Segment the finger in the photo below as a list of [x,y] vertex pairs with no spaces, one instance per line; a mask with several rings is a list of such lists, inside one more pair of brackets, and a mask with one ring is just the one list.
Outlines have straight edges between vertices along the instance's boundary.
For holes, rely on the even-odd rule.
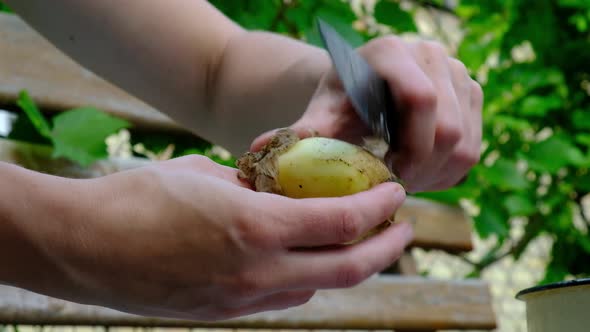
[[[430,78],[437,91],[436,123],[434,148],[429,159],[416,168],[415,178],[408,179],[410,191],[428,190],[430,185],[446,175],[439,171],[446,163],[455,147],[464,136],[464,116],[461,106],[461,102],[469,102],[469,90],[462,101],[455,85],[455,80],[460,81],[459,74],[454,62],[450,62],[446,52],[440,44],[433,42],[420,42],[412,45],[412,49],[418,62]],[[417,176],[423,174],[427,176]]]
[[[276,134],[279,129],[274,129],[266,132],[255,138],[250,147],[250,151],[255,152],[260,150],[265,145],[269,142],[272,137]],[[312,127],[296,125],[289,128],[294,130],[298,137],[302,139],[308,137],[316,135],[316,131]]]
[[293,127],[312,127],[318,132],[318,136],[330,137],[346,141],[354,144],[358,144],[362,142],[362,137],[369,135],[371,131],[359,117],[354,109],[351,101],[343,90],[326,89],[326,92],[319,94],[312,99],[306,111],[305,116],[300,119]]
[[471,104],[471,112],[472,116],[470,126],[475,130],[473,134],[473,148],[479,157],[481,147],[482,135],[482,111],[484,99],[483,91],[479,83],[473,80],[471,82],[471,96],[470,100]]
[[281,245],[285,248],[317,247],[345,243],[356,239],[388,219],[401,205],[405,199],[405,191],[398,183],[384,183],[369,190],[352,195],[341,197],[330,198],[292,199],[284,200],[271,211],[277,213],[270,219],[274,221],[272,228],[274,237],[279,237]]
[[442,174],[447,174],[447,176],[439,182],[432,185],[432,190],[445,190],[461,182],[468,173],[471,168],[479,162],[481,154],[482,126],[482,116],[483,94],[481,87],[476,81],[470,80],[470,104],[469,113],[465,117],[471,130],[471,135],[470,139],[459,144],[451,159],[447,161],[446,165],[441,171]]
[[243,306],[232,308],[228,308],[221,310],[222,314],[222,319],[226,319],[243,316],[266,311],[286,309],[292,307],[299,306],[304,304],[311,300],[315,293],[315,290],[296,290],[294,291],[288,291],[267,295]]
[[431,175],[423,177],[424,181],[417,179],[411,182],[410,191],[427,191],[440,190],[449,183],[456,181],[463,176],[466,170],[462,166],[465,162],[457,163],[453,159],[457,158],[456,149],[465,150],[465,144],[470,144],[473,138],[471,125],[472,121],[471,106],[471,80],[463,63],[453,58],[448,59],[442,50],[437,50],[436,44],[426,44],[430,50],[423,50],[421,54],[434,54],[433,58],[429,60],[425,70],[430,74],[439,93],[439,102],[437,112],[437,126],[434,151],[429,162],[420,170],[420,174],[426,174]]
[[431,186],[433,190],[444,190],[456,185],[462,181],[473,166],[479,162],[480,152],[469,147],[468,143],[461,144],[453,154],[441,171],[445,174],[447,174],[445,178]]
[[[472,97],[472,83],[473,81],[469,75],[468,71],[464,64],[460,60],[453,58],[449,58],[449,66],[452,78],[452,81],[460,108],[460,110],[465,113],[462,115],[469,117],[468,111],[469,113],[472,107],[471,103]],[[466,127],[469,129],[469,126]]]
[[403,111],[399,146],[399,161],[395,166],[395,172],[404,180],[413,177],[416,165],[420,165],[423,161],[428,159],[434,147],[434,140],[436,121],[437,94],[433,83],[423,70],[416,62],[413,55],[401,39],[393,36],[372,41],[358,51],[365,56],[370,65],[389,83],[392,95],[397,104],[398,109]]
[[406,247],[413,239],[413,231],[410,223],[396,223],[372,237],[354,245],[332,249],[321,252],[292,252],[288,266],[282,273],[282,284],[291,289],[305,288],[321,289],[353,287],[376,273],[383,271],[401,257]]
[[316,131],[318,136],[328,137],[340,139],[354,144],[358,144],[362,142],[361,138],[370,134],[370,130],[361,120],[355,111],[349,98],[346,93],[338,76],[333,67],[322,80],[318,89],[312,98],[304,114],[291,128],[312,128]]
[[238,173],[237,169],[216,163],[208,157],[200,155],[190,155],[186,156],[180,157],[166,161],[163,165],[167,168],[186,171],[189,170],[197,171],[203,175],[215,177],[238,185],[242,187],[252,189],[251,185],[247,181],[243,181],[238,178]]

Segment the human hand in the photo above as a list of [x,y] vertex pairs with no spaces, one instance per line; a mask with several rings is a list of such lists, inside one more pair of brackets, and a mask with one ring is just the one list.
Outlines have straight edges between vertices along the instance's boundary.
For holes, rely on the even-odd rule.
[[[398,148],[387,153],[386,160],[397,176],[401,178],[409,192],[441,190],[457,184],[479,160],[482,131],[481,127],[482,91],[478,83],[470,78],[464,65],[459,61],[448,56],[441,44],[429,41],[407,42],[397,37],[392,36],[372,40],[358,50],[368,62],[389,84],[398,109],[402,114],[400,140],[397,144]],[[308,136],[312,130],[321,136],[333,137],[359,144],[362,137],[370,134],[370,130],[361,121],[354,111],[335,72],[332,68],[324,76],[302,117],[292,127],[303,137]],[[251,149],[256,150],[266,142],[272,132],[261,135],[254,142]]]
[[317,289],[348,287],[355,285],[392,264],[402,253],[412,236],[411,226],[404,223],[394,224],[378,234],[357,244],[345,246],[336,245],[355,239],[387,219],[402,203],[405,197],[403,189],[395,183],[385,183],[365,192],[341,198],[293,199],[269,193],[255,192],[237,178],[237,170],[217,164],[204,157],[188,156],[91,180],[77,180],[67,188],[76,199],[76,213],[67,213],[65,226],[61,231],[62,240],[56,244],[54,238],[46,244],[60,269],[66,272],[69,282],[64,288],[78,290],[69,296],[70,300],[101,305],[136,314],[200,320],[226,319],[267,310],[281,309],[302,304],[309,300]]

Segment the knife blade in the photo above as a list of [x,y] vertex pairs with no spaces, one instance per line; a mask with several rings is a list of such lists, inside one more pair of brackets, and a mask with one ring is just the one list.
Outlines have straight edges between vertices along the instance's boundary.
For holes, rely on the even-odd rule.
[[318,18],[317,23],[321,39],[330,56],[338,76],[353,107],[360,118],[372,131],[374,135],[384,140],[392,149],[398,141],[394,135],[399,132],[395,127],[399,122],[399,113],[393,108],[395,105],[387,82],[379,76],[362,56],[331,26],[326,22]]

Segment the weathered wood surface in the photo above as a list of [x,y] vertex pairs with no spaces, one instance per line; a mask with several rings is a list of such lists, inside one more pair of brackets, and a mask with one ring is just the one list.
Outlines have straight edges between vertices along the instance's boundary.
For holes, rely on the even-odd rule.
[[472,221],[462,209],[428,200],[410,197],[409,196],[405,203],[396,213],[396,219],[409,221],[413,223],[416,236],[412,246],[430,249],[440,248],[452,253],[457,253],[473,250],[473,234]]
[[[410,221],[414,225],[415,239],[413,246],[429,249],[439,249],[451,252],[467,251],[472,249],[472,228],[470,219],[465,215],[461,209],[440,204],[430,201],[409,197],[397,213],[397,219]],[[81,168],[63,159],[51,159],[51,148],[32,144],[3,139],[0,139],[0,161],[17,164],[29,169],[49,174],[73,178],[86,178],[102,176],[148,164],[150,160],[137,158],[115,159],[101,161],[87,168]]]
[[446,329],[494,329],[496,324],[489,291],[486,283],[477,280],[461,281],[445,281],[414,277],[381,276],[372,278],[357,286],[349,289],[329,290],[319,290],[308,304],[286,310],[266,312],[221,322],[210,323],[151,318],[131,315],[100,307],[77,304],[43,296],[12,287],[0,287],[0,323],[5,324],[13,323],[30,324],[136,326],[181,327],[266,328],[289,329],[400,329],[411,331]]
[[139,127],[146,127],[167,130],[182,130],[168,117],[90,72],[69,58],[43,38],[15,15],[0,14],[0,102],[9,103],[17,99],[20,90],[25,89],[29,92],[34,100],[42,107],[55,110],[63,110],[75,107],[86,106],[93,106],[110,113],[129,120]]

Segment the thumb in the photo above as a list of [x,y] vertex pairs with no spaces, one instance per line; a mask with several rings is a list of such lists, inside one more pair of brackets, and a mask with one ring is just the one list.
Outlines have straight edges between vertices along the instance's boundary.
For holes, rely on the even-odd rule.
[[[250,151],[255,152],[260,150],[265,145],[266,145],[279,129],[274,129],[263,133],[256,138],[255,138],[250,147]],[[318,135],[318,132],[314,129],[309,127],[303,126],[295,125],[288,128],[292,129],[291,130],[295,131],[296,135],[301,139]]]

